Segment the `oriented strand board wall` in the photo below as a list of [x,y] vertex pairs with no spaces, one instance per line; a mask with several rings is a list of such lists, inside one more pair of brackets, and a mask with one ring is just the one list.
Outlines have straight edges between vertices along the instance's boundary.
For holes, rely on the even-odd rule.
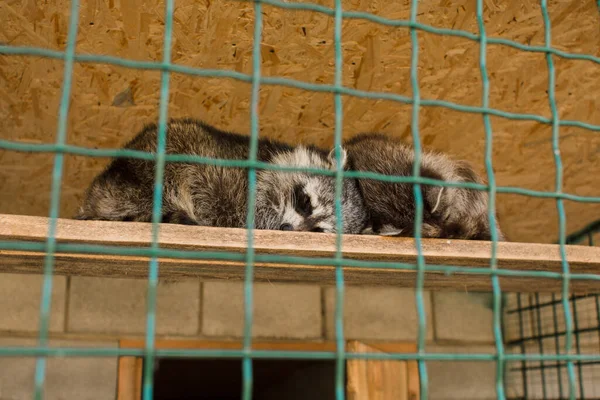
[[[160,73],[93,64],[77,64],[75,68],[69,124],[68,143],[96,148],[119,147],[146,123],[156,119]],[[251,3],[220,0],[210,1],[176,0],[172,62],[189,66],[251,72],[253,12]],[[54,141],[63,68],[60,61],[39,58],[0,56],[0,138],[33,143],[48,143]],[[262,49],[262,73],[266,76],[283,76],[313,83],[332,83],[334,78],[333,19],[313,12],[286,11],[265,5]],[[147,60],[161,60],[164,3],[157,0],[83,0],[76,51]],[[343,22],[344,86],[410,95],[409,71],[410,45],[408,29],[386,27],[362,20],[351,20]],[[422,97],[473,105],[482,103],[477,41],[420,33],[419,77]],[[519,122],[493,117],[494,161],[498,185],[515,185],[538,190],[551,190],[555,185],[550,126],[532,122]],[[311,142],[330,147],[333,141],[333,96],[270,85],[261,89],[260,118],[261,134],[294,142]],[[544,54],[523,52],[503,46],[489,46],[488,55],[492,107],[509,111],[550,115],[546,92],[548,81]],[[201,78],[172,74],[169,115],[199,117],[219,127],[247,133],[249,129],[249,84],[227,79]],[[0,3],[0,42],[64,49],[67,32],[69,2],[65,0],[7,0]],[[47,215],[52,161],[51,155],[17,153],[0,150],[0,212]],[[424,107],[419,117],[423,144],[473,162],[482,174],[484,138],[482,116]],[[600,124],[600,65],[590,62],[555,58],[559,117]],[[600,196],[600,133],[574,128],[560,128],[566,193]],[[549,2],[554,46],[572,52],[599,55],[600,32],[596,2],[592,0]],[[500,221],[511,240],[549,242],[557,238],[557,217],[555,201],[501,194],[498,199]],[[486,0],[485,19],[488,34],[530,44],[543,44],[544,26],[537,0]],[[358,132],[378,130],[410,141],[410,107],[393,102],[344,97],[344,137],[350,137]],[[477,32],[474,0],[421,0],[418,19],[431,25]],[[61,216],[72,217],[87,185],[108,160],[67,156],[63,183]],[[369,11],[390,18],[408,18],[409,1],[346,0],[344,9]],[[600,216],[600,205],[566,202],[568,230],[573,231]]]

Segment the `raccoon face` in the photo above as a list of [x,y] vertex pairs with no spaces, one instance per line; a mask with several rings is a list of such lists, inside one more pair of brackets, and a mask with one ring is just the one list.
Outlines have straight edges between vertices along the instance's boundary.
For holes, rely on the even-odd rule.
[[331,206],[332,202],[324,194],[328,193],[323,187],[322,182],[315,182],[309,177],[303,175],[294,185],[292,190],[285,193],[284,198],[277,211],[281,216],[280,230],[299,231],[324,232],[330,233],[335,232],[335,224],[334,211]]
[[[263,224],[263,229],[336,233],[335,206],[335,178],[326,176],[282,171],[261,171],[258,176],[257,195],[257,228],[260,220]],[[344,180],[342,198],[343,233],[360,233],[366,222],[366,212],[355,182],[351,180]],[[275,164],[298,167],[326,169],[336,169],[336,163],[332,152],[327,156],[316,150],[299,147],[290,152],[286,152],[276,155],[273,160]],[[341,162],[345,164],[345,151]]]

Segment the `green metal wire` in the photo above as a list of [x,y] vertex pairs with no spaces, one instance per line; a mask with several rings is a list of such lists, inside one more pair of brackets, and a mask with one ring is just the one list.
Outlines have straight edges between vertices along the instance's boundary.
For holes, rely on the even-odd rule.
[[[576,350],[577,354],[581,353],[580,338],[578,322],[577,314],[578,316],[577,305],[577,300],[573,295],[570,302],[573,308],[574,322],[574,329],[576,333],[575,338]],[[577,366],[577,372],[579,391],[579,397],[586,400],[584,385],[584,377],[581,363],[579,362]],[[540,312],[538,308],[538,314]],[[541,323],[538,325],[541,326]]]
[[[156,160],[156,155],[151,153],[125,149],[91,149],[71,145],[39,144],[34,144],[10,141],[0,139],[0,147],[9,150],[25,152],[60,153],[98,157],[132,158],[148,160]],[[289,172],[303,172],[320,175],[335,176],[335,171],[323,169],[300,167],[283,166],[257,161],[221,159],[181,154],[167,154],[164,160],[168,162],[183,162],[216,165],[214,166],[251,168]],[[344,171],[344,177],[349,178],[355,178],[370,179],[394,183],[414,183],[489,191],[489,185],[465,182],[443,181],[424,177],[404,176],[394,176],[362,171]],[[574,195],[569,193],[559,192],[539,191],[510,186],[496,186],[496,193],[504,193],[517,194],[534,197],[547,198],[558,198],[566,200],[589,203],[600,203],[600,197]]]
[[[556,294],[552,293],[552,308],[554,333],[559,332],[558,327],[557,313],[557,309],[555,299],[555,295]],[[557,363],[557,372],[559,377],[558,381],[559,393],[559,398],[563,399],[563,387],[561,367],[560,363]],[[560,352],[559,338],[557,335],[555,338],[555,349],[557,354],[561,353]],[[524,380],[523,383],[526,388],[527,381]],[[524,349],[521,350],[525,353]]]
[[[222,349],[208,350],[193,348],[183,349],[155,349],[155,357],[200,358],[241,358],[247,354],[254,359],[288,359],[335,360],[337,356],[336,352],[318,352],[267,350],[253,350],[249,353],[243,350],[226,350]],[[4,357],[107,357],[130,356],[144,356],[146,350],[137,348],[69,347],[5,347],[0,347],[0,353]],[[472,354],[450,353],[361,353],[345,352],[346,359],[401,360],[416,360],[449,362],[456,361],[490,362],[497,359],[497,353],[482,353]],[[513,362],[526,361],[563,362],[567,361],[594,362],[600,361],[600,354],[572,354],[568,355],[528,354],[506,354],[506,362]]]
[[344,280],[342,264],[342,241],[343,223],[341,197],[342,199],[343,167],[341,160],[341,154],[343,119],[342,95],[338,91],[342,84],[343,57],[342,52],[342,5],[341,0],[335,0],[334,27],[334,41],[335,73],[334,86],[336,90],[334,97],[335,118],[334,139],[334,151],[336,163],[335,174],[335,209],[336,231],[335,269],[336,289],[336,295],[334,316],[335,320],[336,346],[336,361],[335,390],[336,400],[345,400],[345,347],[343,317],[344,307]]
[[[416,360],[419,366],[421,399],[428,398],[427,361],[451,361],[496,362],[496,395],[504,400],[504,364],[511,361],[567,361],[570,400],[575,396],[574,361],[600,361],[600,355],[571,354],[573,322],[567,296],[571,280],[600,281],[600,274],[570,273],[565,246],[591,236],[589,229],[566,237],[565,200],[600,204],[600,198],[563,193],[563,172],[559,146],[561,126],[577,127],[593,132],[600,132],[600,125],[574,120],[560,120],[556,106],[554,57],[600,63],[599,57],[562,51],[551,47],[551,29],[546,0],[540,0],[545,29],[544,46],[529,46],[505,39],[487,37],[483,17],[483,0],[476,0],[478,33],[434,27],[417,22],[418,0],[411,0],[410,20],[393,20],[368,13],[342,10],[342,0],[335,0],[334,9],[311,3],[286,2],[278,0],[254,0],[253,70],[250,75],[232,71],[195,68],[171,63],[174,0],[166,0],[163,57],[161,62],[146,62],[94,54],[75,54],[79,1],[72,0],[66,51],[58,51],[35,47],[0,45],[0,54],[63,59],[65,67],[56,143],[32,144],[0,139],[0,148],[13,151],[48,153],[55,154],[49,215],[48,239],[44,242],[0,241],[0,249],[44,252],[44,275],[40,312],[39,346],[35,347],[0,347],[0,356],[36,356],[35,399],[43,399],[46,357],[95,357],[144,356],[143,399],[151,400],[153,392],[153,365],[155,357],[221,357],[242,359],[242,399],[252,399],[253,383],[252,360],[257,358],[334,360],[336,364],[335,393],[337,400],[345,399],[345,362],[349,359]],[[61,252],[149,257],[146,334],[144,349],[112,348],[58,348],[49,346],[48,335],[53,272],[56,254]],[[146,247],[101,246],[88,243],[57,243],[55,235],[60,199],[60,187],[65,153],[93,157],[126,157],[156,161],[154,188],[151,244]],[[156,296],[160,257],[180,259],[224,260],[245,262],[244,293],[244,332],[242,350],[156,349]],[[68,113],[74,63],[100,63],[131,68],[161,71],[158,135],[156,154],[122,149],[91,149],[66,144]],[[159,227],[165,162],[186,162],[248,169],[247,249],[244,253],[180,250],[159,247]],[[252,348],[254,266],[255,262],[334,266],[336,288],[335,314],[336,351],[328,352],[260,351]],[[336,241],[334,257],[301,257],[255,253],[254,246],[254,209],[256,198],[256,174],[259,169],[313,173],[335,178]],[[171,73],[240,80],[252,84],[250,114],[251,134],[248,160],[228,160],[177,154],[165,154],[168,115],[169,79]],[[353,353],[345,351],[344,328],[344,267],[389,269],[416,272],[415,294],[418,325],[417,352],[407,354],[387,353]],[[336,170],[276,166],[257,160],[259,125],[258,108],[260,85],[275,85],[333,94],[335,114],[334,145]],[[344,178],[358,178],[412,184],[416,206],[415,229],[416,263],[404,263],[356,260],[343,257],[342,183]],[[424,303],[424,281],[426,272],[490,276],[493,294],[493,326],[496,351],[492,354],[425,353],[426,315]],[[420,186],[425,184],[487,191],[489,198],[488,214],[492,241],[489,269],[427,264],[422,250],[421,231],[424,205]],[[342,95],[412,104],[411,127],[415,153],[412,176],[402,177],[344,170],[341,161],[343,114]],[[333,84],[317,84],[279,77],[261,77],[262,4],[287,9],[317,12],[333,17],[334,31],[335,80]],[[505,354],[500,323],[502,293],[499,282],[501,276],[562,280],[562,295],[566,326],[565,354]],[[410,29],[411,51],[410,77],[412,96],[364,91],[342,86],[342,23],[344,19],[361,19],[392,27],[404,27]],[[559,242],[562,272],[499,269],[497,263],[497,236],[495,216],[495,200],[497,192],[556,199],[559,218]],[[462,112],[481,114],[484,122],[487,185],[461,182],[447,182],[420,177],[421,145],[419,131],[419,112],[421,107],[441,107]],[[552,144],[556,169],[555,191],[537,191],[516,187],[496,186],[492,158],[493,133],[490,116],[516,120],[534,121],[552,126]],[[421,98],[418,81],[418,31],[478,41],[480,45],[479,64],[482,81],[482,103],[479,108],[442,100]],[[506,46],[525,51],[545,54],[549,74],[548,95],[551,117],[498,110],[489,106],[490,85],[486,65],[487,48],[491,45]],[[181,265],[180,272],[192,269]]]
[[[243,347],[244,355],[242,361],[242,400],[248,400],[252,399],[253,381],[252,359],[249,355],[252,350],[253,299],[253,272],[255,256],[254,243],[256,190],[256,168],[250,167],[248,171],[248,199],[246,224],[247,228],[247,247],[245,259],[244,298],[244,328]],[[255,1],[254,6],[254,13],[255,17],[252,58],[253,69],[252,74],[252,83],[250,113],[251,133],[248,162],[256,162],[258,149],[259,119],[258,119],[260,95],[261,61],[260,47],[262,32],[262,6],[260,1]]]
[[[15,142],[0,139],[0,147],[9,150],[27,152],[60,153],[98,157],[133,158],[148,160],[156,160],[156,155],[151,153],[133,150],[121,149],[91,149],[71,145],[37,144]],[[164,159],[168,162],[183,162],[216,165],[214,166],[251,168],[289,172],[303,172],[320,175],[335,176],[335,171],[313,168],[283,166],[257,161],[221,159],[181,154],[167,154]],[[393,183],[414,183],[489,191],[489,185],[465,182],[443,181],[429,178],[409,176],[394,176],[362,171],[344,171],[345,178],[355,178],[370,179]],[[561,199],[587,203],[600,203],[600,197],[574,195],[569,193],[559,192],[539,191],[510,186],[496,186],[496,192],[523,195],[532,197]]]
[[[495,218],[496,212],[495,208],[496,190],[495,178],[493,170],[492,153],[493,134],[489,114],[483,113],[484,128],[485,134],[485,164],[489,187],[488,196],[488,218],[490,225],[491,246],[490,265],[493,295],[493,328],[495,344],[497,353],[496,376],[496,393],[498,399],[505,399],[504,386],[504,359],[505,355],[503,342],[501,321],[502,315],[502,292],[500,287],[499,278],[496,273],[498,269],[497,262],[497,247],[498,237]],[[483,0],[477,0],[476,11],[477,22],[480,35],[480,49],[479,62],[482,81],[482,104],[483,108],[489,108],[489,91],[490,85],[488,76],[486,63],[487,39],[483,14]]]
[[[571,352],[573,323],[572,316],[568,299],[570,275],[565,246],[566,242],[566,215],[562,199],[556,199],[559,227],[559,250],[561,255],[563,276],[562,295],[562,301],[565,317],[565,351],[568,355]],[[548,70],[548,96],[552,117],[552,146],[556,170],[555,191],[559,193],[562,192],[563,178],[563,170],[559,142],[559,118],[555,96],[555,72],[552,54],[546,52],[546,58]],[[547,7],[547,0],[541,0],[541,7],[545,30],[544,31],[544,40],[546,47],[551,47],[551,25]],[[567,367],[569,382],[569,396],[570,400],[575,400],[575,371],[573,362],[567,361]]]
[[[152,249],[148,247],[129,247],[83,244],[67,244],[57,243],[56,252],[83,254],[104,254],[109,255],[159,257],[179,259],[245,261],[244,254],[224,252],[180,250],[166,249]],[[263,254],[259,254],[255,256],[255,261],[263,263],[312,265],[321,266],[331,266],[336,264],[337,259],[325,257],[321,258]],[[369,261],[341,258],[342,266],[351,268],[390,269],[413,271],[417,270],[417,264],[375,261]],[[464,267],[458,266],[428,264],[423,266],[424,272],[441,272],[448,276],[457,274],[491,275],[492,271],[488,268]],[[562,279],[563,274],[558,272],[542,271],[528,271],[499,269],[494,273],[500,276]],[[0,250],[19,250],[37,252],[44,252],[45,247],[43,243],[0,241]],[[600,281],[600,274],[570,273],[571,280],[585,280]],[[195,271],[192,268],[170,266],[173,271]]]
[[[159,250],[159,230],[162,214],[163,184],[167,135],[166,128],[168,115],[170,71],[164,69],[161,73],[161,82],[159,104],[159,115],[155,169],[155,176],[153,198],[151,250]],[[156,256],[151,256],[148,279],[146,327],[144,361],[143,390],[143,400],[153,400],[153,387],[155,351],[157,287],[158,281],[159,264]],[[174,0],[165,0],[165,22],[163,52],[163,63],[169,64],[171,60],[171,50],[173,23]]]
[[[417,350],[419,354],[425,354],[426,320],[426,312],[424,304],[424,296],[423,292],[425,275],[425,261],[422,249],[421,236],[421,230],[423,218],[423,201],[420,183],[413,183],[413,191],[415,202],[415,215],[414,230],[415,244],[417,251],[417,274],[415,292],[416,306],[418,327],[417,334]],[[418,53],[419,47],[417,34],[417,30],[410,27],[411,49],[410,80],[411,81],[412,99],[411,131],[413,139],[414,153],[415,153],[413,165],[413,177],[416,178],[420,176],[421,159],[422,154],[419,130],[419,113],[421,100],[418,82]],[[427,400],[428,396],[428,378],[426,364],[423,360],[418,360],[418,366],[420,378],[420,394],[422,399]],[[411,0],[410,17],[410,21],[413,26],[416,22],[418,7],[418,0]]]
[[[48,342],[53,273],[56,248],[56,231],[59,214],[62,177],[64,161],[64,154],[57,153],[54,158],[54,165],[52,175],[51,193],[50,202],[48,236],[45,247],[45,252],[42,293],[40,304],[39,347],[47,346]],[[64,145],[67,137],[68,117],[71,91],[75,49],[78,29],[78,20],[79,4],[78,0],[72,0],[71,5],[63,76],[63,85],[59,109],[56,146]],[[34,399],[39,400],[44,398],[44,389],[46,358],[37,358],[34,382]]]
[[[90,63],[108,64],[138,69],[163,70],[195,76],[221,78],[230,78],[246,82],[251,82],[252,76],[234,71],[204,69],[171,64],[137,61],[114,57],[88,54],[89,55],[75,55],[75,61]],[[411,105],[412,99],[406,96],[381,92],[372,92],[343,87],[336,89],[334,85],[308,83],[287,78],[275,77],[262,77],[260,85],[276,85],[318,92],[335,93],[362,98],[394,101]],[[493,109],[484,109],[480,107],[468,106],[448,101],[429,99],[420,99],[420,106],[441,107],[462,112],[478,114],[486,112],[491,115],[514,120],[533,121],[551,125],[553,119],[533,114],[516,113]],[[0,45],[0,54],[6,54],[40,56],[60,59],[64,59],[64,53],[47,49],[32,47],[23,47]],[[600,131],[600,126],[584,122],[571,120],[562,120],[558,122],[562,126],[570,126],[582,128],[593,131]]]
[[[409,28],[443,36],[458,37],[480,42],[482,37],[466,31],[441,28],[437,28],[429,25],[420,23],[416,21],[411,21],[390,19],[366,12],[350,11],[341,13],[344,19],[362,19],[382,25],[388,26]],[[542,47],[538,46],[525,45],[511,40],[499,38],[487,38],[488,44],[503,45],[525,51],[545,53],[550,53],[565,58],[570,59],[585,60],[600,63],[600,57],[589,55],[576,54],[562,51],[553,48],[549,46]],[[300,3],[296,2],[286,2],[278,0],[262,0],[262,3],[285,9],[312,11],[322,13],[330,16],[334,16],[334,10],[330,8],[313,3],[305,2]],[[253,1],[251,0],[237,0],[240,1]]]

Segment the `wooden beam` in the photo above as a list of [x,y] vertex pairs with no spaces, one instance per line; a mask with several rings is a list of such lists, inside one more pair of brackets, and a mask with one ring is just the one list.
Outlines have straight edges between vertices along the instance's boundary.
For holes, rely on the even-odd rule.
[[[151,224],[145,223],[61,220],[57,224],[57,243],[105,245],[128,247],[148,247],[151,242]],[[165,249],[204,251],[225,251],[242,254],[246,251],[247,239],[245,229],[221,228],[164,224],[160,228],[160,247]],[[64,275],[145,278],[148,271],[148,257],[57,252],[55,259],[54,273]],[[256,254],[321,258],[333,258],[335,254],[335,235],[319,233],[267,231],[256,230],[254,243]],[[344,235],[342,251],[344,258],[352,260],[415,263],[416,253],[414,239],[351,235]],[[497,253],[498,267],[505,270],[562,272],[559,245],[514,243],[498,243]],[[426,264],[489,268],[491,242],[423,239],[422,244]],[[200,277],[206,279],[243,279],[245,270],[243,261],[160,258],[160,278]],[[330,265],[320,266],[257,262],[254,269],[256,281],[285,281],[335,284],[334,267]],[[345,283],[359,285],[391,285],[415,287],[415,270],[361,267],[344,267]],[[0,242],[18,241],[39,242],[46,240],[49,219],[41,217],[0,215]],[[469,290],[490,290],[490,275],[440,272],[427,271],[425,275],[426,288]],[[8,249],[0,251],[0,272],[27,273],[42,273],[44,253],[38,252]],[[567,246],[567,256],[571,273],[600,274],[600,247]],[[559,279],[534,277],[502,276],[500,280],[503,291],[559,291],[562,284]],[[583,292],[600,291],[600,281],[572,279],[571,284],[572,291]]]
[[139,357],[120,357],[118,364],[117,398],[117,400],[136,400],[141,398],[141,394],[142,368],[141,368],[143,360]]
[[[327,341],[300,341],[255,339],[251,342],[253,350],[284,351],[325,352],[336,352],[336,342],[331,340]],[[174,349],[239,350],[243,349],[243,344],[242,340],[220,340],[188,339],[184,340],[178,339],[156,339],[154,348],[159,349]],[[417,347],[416,343],[409,342],[381,341],[374,340],[372,341],[364,341],[364,343],[377,348],[380,351],[390,353],[413,353],[417,352]],[[129,349],[141,349],[145,348],[145,339],[121,339],[119,342],[119,347]],[[346,348],[346,351],[352,351]]]
[[[347,361],[347,396],[349,400],[409,400],[408,373],[407,362],[398,360],[383,360],[351,359]],[[347,344],[348,351],[358,353],[386,353],[374,347],[359,341],[349,341]]]

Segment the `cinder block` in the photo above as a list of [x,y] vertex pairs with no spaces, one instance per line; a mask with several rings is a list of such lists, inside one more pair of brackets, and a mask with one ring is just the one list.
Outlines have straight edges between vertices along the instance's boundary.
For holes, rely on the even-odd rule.
[[433,293],[434,299],[434,308],[436,336],[436,340],[447,340],[460,341],[469,343],[476,342],[494,343],[493,328],[493,309],[492,311],[493,298],[491,293],[440,292]]
[[[51,357],[47,359],[44,390],[44,398],[48,400],[63,400],[67,399],[90,400],[114,400],[116,395],[117,369],[117,357],[107,357],[91,358],[85,357]],[[21,400],[29,400],[33,398],[35,366],[36,362],[34,357],[0,357],[0,399]],[[119,347],[117,342],[50,341],[50,346],[65,347]],[[29,339],[13,339],[1,338],[0,346],[35,346],[37,341]]]
[[[344,314],[344,332],[346,339],[400,340],[417,340],[418,327],[415,293],[414,289],[402,289],[391,287],[345,287]],[[335,288],[331,287],[326,289],[326,334],[328,338],[335,338]],[[424,301],[427,325],[426,339],[433,339],[433,330],[430,294],[427,290],[424,294]]]
[[[318,286],[308,285],[286,284],[254,283],[254,298],[253,337],[299,338],[321,338],[321,292]],[[243,335],[244,319],[244,295],[242,282],[215,282],[204,282],[203,293],[203,333],[212,336],[231,336],[238,337]]]
[[[496,362],[468,361],[428,361],[426,364],[429,381],[429,399],[434,400],[495,400],[497,397],[495,388]],[[425,350],[429,353],[444,353],[463,354],[492,353],[496,351],[494,346],[477,347],[445,346],[427,346]]]
[[[0,303],[1,307],[0,318],[0,330],[37,332],[39,328],[40,306],[42,291],[43,275],[3,274],[0,278]],[[50,332],[62,332],[64,327],[66,278],[62,276],[53,276],[50,323]]]
[[[71,287],[69,307],[68,330],[73,332],[118,333],[143,334],[146,329],[146,308],[147,280],[75,277],[71,280]],[[156,328],[158,334],[191,335],[197,334],[199,329],[200,285],[198,280],[191,279],[169,283],[159,283],[157,293],[157,319]]]

